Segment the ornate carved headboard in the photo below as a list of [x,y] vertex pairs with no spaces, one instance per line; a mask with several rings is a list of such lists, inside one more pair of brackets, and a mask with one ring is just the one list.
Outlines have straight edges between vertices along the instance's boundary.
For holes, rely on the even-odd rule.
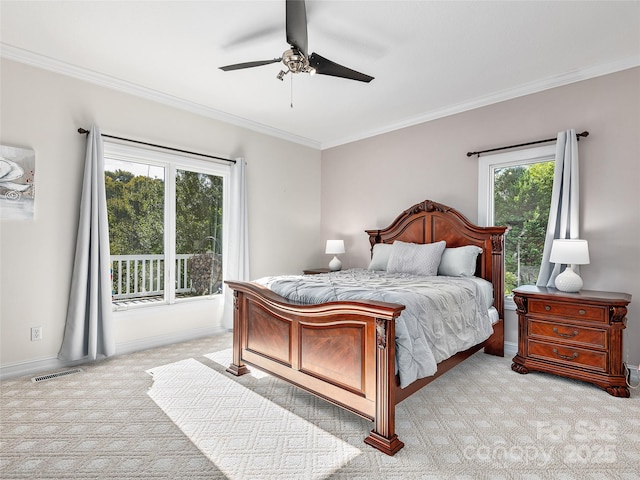
[[377,243],[392,243],[396,240],[421,244],[437,242],[442,240],[446,241],[447,247],[455,247],[469,245],[475,245],[481,248],[482,252],[478,257],[476,275],[489,281],[493,284],[494,294],[494,305],[500,315],[500,319],[504,318],[503,252],[503,236],[507,227],[481,227],[473,224],[464,216],[456,210],[445,205],[430,200],[426,200],[409,208],[402,213],[387,228],[366,231],[370,238],[371,249]]

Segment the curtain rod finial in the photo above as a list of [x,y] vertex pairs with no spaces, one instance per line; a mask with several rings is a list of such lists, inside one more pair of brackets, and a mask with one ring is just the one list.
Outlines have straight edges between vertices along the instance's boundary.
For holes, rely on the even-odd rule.
[[77,132],[80,134],[88,134],[89,132],[89,131],[83,128],[78,128]]

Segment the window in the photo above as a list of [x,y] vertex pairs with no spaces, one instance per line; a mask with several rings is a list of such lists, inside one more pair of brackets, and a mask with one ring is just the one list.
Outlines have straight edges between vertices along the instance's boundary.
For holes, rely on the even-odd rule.
[[484,225],[499,225],[508,226],[504,247],[505,269],[505,294],[508,297],[505,306],[514,306],[510,296],[513,289],[523,284],[535,284],[540,269],[549,214],[554,173],[555,146],[547,146],[481,157],[479,161],[479,224]]
[[136,305],[157,304],[161,302],[170,304],[196,298],[207,298],[220,294],[222,288],[226,227],[225,206],[229,181],[229,166],[178,155],[119,144],[105,142],[104,147],[106,189],[112,272],[112,297],[116,309]]

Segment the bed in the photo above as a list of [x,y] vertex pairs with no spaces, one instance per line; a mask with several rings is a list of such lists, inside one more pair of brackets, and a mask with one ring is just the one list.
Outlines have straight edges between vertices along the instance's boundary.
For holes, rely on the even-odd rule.
[[404,445],[395,432],[395,405],[399,403],[462,361],[481,349],[490,354],[504,356],[503,301],[503,237],[506,227],[482,227],[474,225],[455,209],[430,200],[426,200],[402,212],[386,229],[366,230],[373,253],[380,248],[377,244],[434,244],[445,240],[447,249],[466,246],[479,247],[474,275],[489,282],[492,286],[493,306],[497,314],[488,338],[439,362],[435,373],[402,386],[396,366],[396,324],[406,305],[375,300],[356,299],[306,304],[284,298],[260,283],[231,281],[225,282],[234,292],[233,359],[227,371],[235,375],[248,373],[247,365],[254,366],[373,422],[373,429],[363,441],[388,455],[396,454]]

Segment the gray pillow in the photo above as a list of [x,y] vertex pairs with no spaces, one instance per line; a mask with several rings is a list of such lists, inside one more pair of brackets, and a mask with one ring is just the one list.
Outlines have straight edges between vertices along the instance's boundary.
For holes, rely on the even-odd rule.
[[428,244],[419,244],[396,241],[392,244],[391,254],[387,266],[387,271],[391,273],[406,273],[424,276],[436,276],[442,255],[447,243],[443,241]]
[[438,270],[438,275],[447,276],[474,276],[476,269],[477,257],[483,250],[477,246],[461,246],[463,247],[446,248],[443,252]]
[[368,267],[369,270],[379,270],[383,271],[387,269],[388,260],[391,253],[392,248],[392,244],[378,243],[373,246],[373,253],[371,261]]

